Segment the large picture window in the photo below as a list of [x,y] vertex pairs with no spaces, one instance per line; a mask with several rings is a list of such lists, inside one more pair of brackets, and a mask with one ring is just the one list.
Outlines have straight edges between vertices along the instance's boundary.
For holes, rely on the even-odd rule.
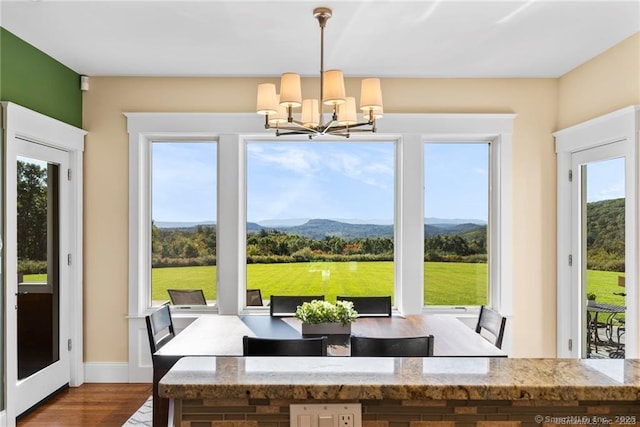
[[246,192],[247,196],[247,266],[246,279],[247,289],[260,289],[263,298],[268,299],[270,295],[324,295],[326,300],[335,300],[336,296],[394,295],[394,218],[395,144],[378,142],[279,142],[251,142],[247,144]]
[[[266,311],[247,306],[247,302],[256,303],[245,290],[259,288],[266,308],[270,294],[324,294],[329,301],[337,295],[392,295],[395,308],[402,314],[416,314],[428,310],[459,314],[458,306],[471,306],[485,301],[505,315],[511,315],[512,285],[512,186],[511,137],[514,114],[387,114],[377,136],[354,135],[349,139],[316,140],[279,138],[264,134],[263,123],[253,114],[181,113],[126,113],[129,136],[129,337],[130,361],[148,348],[143,317],[151,311],[150,302],[163,303],[169,299],[156,273],[164,271],[185,272],[197,266],[171,267],[151,266],[154,225],[166,222],[215,222],[215,266],[205,265],[209,272],[205,281],[185,282],[194,275],[170,277],[170,284],[203,289],[210,306],[200,310],[191,307],[175,318],[178,330],[203,312],[233,315],[247,310]],[[427,140],[467,148],[484,147],[478,158],[485,160],[486,176],[475,175],[468,183],[484,182],[485,188],[475,193],[487,198],[487,227],[486,262],[456,262],[454,267],[470,264],[481,272],[472,279],[477,292],[455,292],[456,279],[450,270],[448,275],[433,274],[425,260],[424,217],[445,217],[429,209],[438,205],[425,190],[425,171],[434,168]],[[209,192],[196,192],[194,186],[187,183],[182,192],[199,201],[209,199],[212,215],[164,217],[153,203],[163,194],[167,181],[156,180],[162,164],[152,156],[164,144],[175,145],[184,143],[215,146],[206,166],[201,165],[205,155],[186,162],[189,168],[174,168],[181,162],[177,154],[166,165],[176,179],[195,177],[205,170],[211,173]],[[291,229],[314,220],[347,224],[332,230],[330,236],[290,236]],[[347,239],[347,229],[392,229],[391,236],[378,239],[379,234],[358,234],[356,239]],[[149,366],[130,367],[130,378],[149,378]],[[452,178],[443,201],[460,196]],[[472,301],[448,298],[436,300],[435,293],[470,296]],[[456,218],[483,219],[481,215],[465,212]],[[174,205],[185,203],[174,197]],[[276,226],[290,226],[286,232]],[[340,243],[328,247],[327,241]],[[461,139],[475,143],[460,144]]]
[[476,306],[489,304],[489,276],[488,239],[489,199],[490,145],[486,143],[426,143],[424,151],[425,214],[424,269],[424,305],[449,306]]
[[[212,303],[216,300],[216,263],[217,147],[215,142],[163,142],[151,143],[151,209],[152,213],[151,250],[151,295],[152,305],[159,305],[170,299],[168,289],[185,290],[202,290],[207,302]],[[186,304],[197,302],[192,296],[187,296]]]

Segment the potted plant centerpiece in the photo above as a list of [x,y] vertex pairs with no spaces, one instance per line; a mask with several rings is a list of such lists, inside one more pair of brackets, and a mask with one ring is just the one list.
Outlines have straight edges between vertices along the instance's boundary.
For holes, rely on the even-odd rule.
[[590,293],[587,293],[587,304],[588,306],[592,306],[595,305],[596,299],[596,294],[592,292],[588,292]]
[[298,306],[295,315],[302,323],[302,335],[319,335],[342,334],[349,335],[351,332],[351,323],[356,320],[358,313],[354,310],[352,301],[339,300],[334,303],[321,300],[312,300],[314,301],[304,303],[300,306]]

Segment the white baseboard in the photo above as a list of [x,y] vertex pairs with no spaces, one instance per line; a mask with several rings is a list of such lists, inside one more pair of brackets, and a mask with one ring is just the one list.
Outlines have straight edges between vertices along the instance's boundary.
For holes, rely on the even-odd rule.
[[124,362],[92,362],[84,364],[85,374],[85,383],[129,383],[128,363]]

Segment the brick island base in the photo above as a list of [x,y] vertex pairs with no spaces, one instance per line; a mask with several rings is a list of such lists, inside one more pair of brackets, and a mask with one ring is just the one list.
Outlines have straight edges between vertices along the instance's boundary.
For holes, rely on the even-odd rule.
[[363,427],[481,427],[640,426],[640,360],[515,359],[497,358],[438,358],[268,357],[188,357],[180,360],[159,383],[159,396],[171,399],[171,418],[178,427],[289,427],[289,404],[361,403]]

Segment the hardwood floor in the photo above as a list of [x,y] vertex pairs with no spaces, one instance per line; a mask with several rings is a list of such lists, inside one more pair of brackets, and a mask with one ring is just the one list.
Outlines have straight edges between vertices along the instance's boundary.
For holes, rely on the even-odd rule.
[[127,420],[146,400],[152,393],[152,384],[85,384],[76,388],[67,388],[16,422],[18,427],[91,427],[96,426],[103,427],[121,427]]

